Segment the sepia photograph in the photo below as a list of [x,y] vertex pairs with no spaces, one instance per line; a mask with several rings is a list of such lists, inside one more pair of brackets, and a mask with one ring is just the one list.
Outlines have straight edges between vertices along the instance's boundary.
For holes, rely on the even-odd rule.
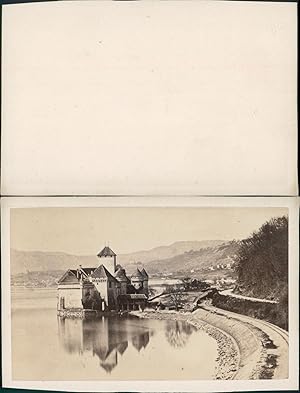
[[269,207],[140,207],[39,207],[33,208],[14,208],[10,210],[10,258],[12,375],[15,380],[219,380],[287,379],[289,375],[288,248],[289,208]]

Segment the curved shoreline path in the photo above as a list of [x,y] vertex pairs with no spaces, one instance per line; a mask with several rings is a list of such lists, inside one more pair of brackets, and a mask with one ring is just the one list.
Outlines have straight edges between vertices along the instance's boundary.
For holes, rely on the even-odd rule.
[[199,318],[205,320],[213,325],[222,329],[231,335],[236,341],[238,345],[240,353],[240,362],[239,369],[234,379],[284,379],[288,378],[289,336],[288,332],[281,328],[268,322],[217,308],[210,306],[204,306],[200,309],[195,311]]
[[255,302],[266,303],[274,304],[278,304],[278,301],[266,299],[258,298],[251,297],[238,294],[234,293],[232,289],[228,289],[220,291],[220,294],[240,299],[247,300]]
[[235,379],[239,380],[260,379],[284,379],[288,378],[289,336],[287,332],[279,327],[268,322],[228,311],[207,305],[203,305],[198,309],[191,313],[155,311],[143,312],[133,312],[136,316],[148,318],[169,319],[179,318],[193,324],[197,328],[206,330],[208,334],[214,337],[218,343],[218,351],[219,355],[217,359],[216,374],[216,379]]
[[270,370],[276,361],[273,374],[271,379],[284,379],[288,378],[289,372],[289,333],[283,329],[275,325],[263,320],[257,319],[212,307],[203,307],[211,312],[217,312],[222,314],[229,318],[240,321],[248,326],[256,336],[258,340],[265,350],[267,358],[267,366]]

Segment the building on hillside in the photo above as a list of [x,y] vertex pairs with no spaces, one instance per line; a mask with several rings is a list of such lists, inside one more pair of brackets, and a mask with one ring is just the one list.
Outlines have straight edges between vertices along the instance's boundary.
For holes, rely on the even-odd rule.
[[148,293],[148,275],[145,269],[138,270],[128,279],[125,269],[121,266],[117,264],[117,256],[110,248],[106,246],[97,255],[101,262],[98,267],[90,268],[85,268],[80,265],[78,269],[68,269],[58,282],[58,298],[57,307],[59,315],[76,315],[81,316],[83,310],[90,310],[102,312],[126,310],[143,309],[147,303]]

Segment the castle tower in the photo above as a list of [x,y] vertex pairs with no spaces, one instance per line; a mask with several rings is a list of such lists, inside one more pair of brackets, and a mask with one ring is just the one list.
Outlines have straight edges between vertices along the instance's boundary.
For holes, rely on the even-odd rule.
[[143,290],[143,287],[144,277],[138,268],[137,268],[135,273],[131,276],[131,283],[135,289],[136,290],[140,292],[144,291]]
[[116,259],[117,255],[107,246],[105,246],[97,255],[97,256],[100,260],[100,261],[99,265],[103,264],[106,269],[114,276],[115,275],[116,267]]
[[125,295],[127,292],[128,279],[125,272],[125,269],[124,269],[120,267],[116,272],[115,274],[115,278],[117,279],[120,284],[120,293],[121,295]]

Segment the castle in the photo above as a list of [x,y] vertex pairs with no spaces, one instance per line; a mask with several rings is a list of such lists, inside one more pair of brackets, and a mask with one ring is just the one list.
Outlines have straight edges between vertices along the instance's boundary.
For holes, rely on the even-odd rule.
[[58,282],[58,301],[57,303],[58,315],[63,315],[82,316],[86,312],[92,311],[105,312],[144,309],[147,302],[148,294],[148,275],[145,269],[140,270],[136,268],[136,272],[129,279],[124,268],[117,264],[117,256],[110,248],[106,246],[96,255],[102,263],[96,268],[85,268],[80,265],[78,269],[68,269]]

